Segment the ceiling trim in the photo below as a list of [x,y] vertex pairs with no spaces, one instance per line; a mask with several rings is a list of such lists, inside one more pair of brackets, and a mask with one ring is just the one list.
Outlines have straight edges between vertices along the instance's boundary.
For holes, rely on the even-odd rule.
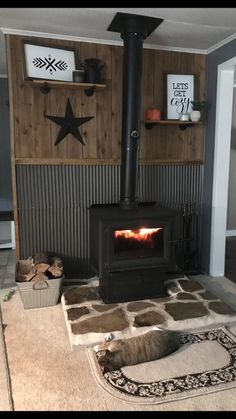
[[223,46],[233,40],[236,39],[236,33],[233,34],[223,40],[206,50],[207,55],[208,54]]
[[[46,38],[82,42],[97,43],[101,44],[114,45],[123,46],[123,41],[108,40],[92,38],[72,36],[73,35],[62,35],[50,33],[47,33],[31,31],[22,30],[9,28],[0,28],[0,29],[4,34],[8,34],[26,36]],[[180,52],[200,54],[207,54],[209,50],[197,49],[185,48],[159,45],[147,44],[144,43],[143,47],[147,49],[163,50]]]

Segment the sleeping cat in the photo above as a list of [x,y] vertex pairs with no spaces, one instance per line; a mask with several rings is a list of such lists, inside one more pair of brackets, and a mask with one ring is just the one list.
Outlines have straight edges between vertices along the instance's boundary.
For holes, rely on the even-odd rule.
[[178,332],[170,331],[162,329],[155,329],[138,336],[125,339],[116,340],[95,346],[94,349],[96,353],[99,364],[104,373],[119,369],[124,366],[133,365],[140,363],[151,361],[162,358],[176,351],[180,346],[180,342],[178,336]]

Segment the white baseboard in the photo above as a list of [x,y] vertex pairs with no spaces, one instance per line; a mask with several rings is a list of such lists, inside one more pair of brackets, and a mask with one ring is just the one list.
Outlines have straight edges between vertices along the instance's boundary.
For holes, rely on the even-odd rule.
[[236,236],[236,230],[227,230],[226,233],[226,237],[229,237]]
[[[16,248],[15,239],[15,226],[14,221],[10,221],[10,235],[9,239],[1,240],[0,241],[0,249],[2,249],[9,248],[14,249]],[[1,223],[8,223],[5,221]]]
[[6,249],[10,248],[11,249],[15,249],[14,244],[12,242],[8,242],[4,243],[5,242],[0,242],[0,249]]

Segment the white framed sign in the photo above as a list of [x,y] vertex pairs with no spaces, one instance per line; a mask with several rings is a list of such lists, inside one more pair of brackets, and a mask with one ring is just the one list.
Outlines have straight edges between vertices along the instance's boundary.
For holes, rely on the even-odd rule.
[[167,94],[166,103],[166,119],[179,119],[179,113],[186,113],[191,111],[191,101],[194,101],[194,84],[195,82],[193,74],[166,74],[166,96]]
[[60,81],[73,81],[73,72],[76,68],[75,61],[75,50],[69,49],[65,49],[54,47],[48,47],[36,44],[24,43],[25,63],[25,74],[26,78],[35,79],[57,80]]

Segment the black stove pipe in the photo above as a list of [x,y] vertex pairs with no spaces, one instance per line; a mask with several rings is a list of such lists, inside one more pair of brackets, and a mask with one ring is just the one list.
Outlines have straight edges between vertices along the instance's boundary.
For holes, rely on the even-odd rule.
[[141,115],[141,103],[142,81],[142,54],[144,34],[135,32],[127,32],[120,35],[122,36],[124,43],[123,78],[123,94],[122,117],[122,134],[121,157],[120,194],[120,206],[124,209],[132,209],[138,206],[136,193],[137,193],[138,166],[140,141]]
[[123,62],[123,93],[122,116],[122,134],[121,157],[120,194],[120,207],[123,209],[133,209],[138,206],[137,195],[137,186],[139,155],[140,139],[141,117],[142,72],[142,65],[143,41],[164,19],[124,13],[117,13],[109,26],[108,30],[120,33],[124,43]]

